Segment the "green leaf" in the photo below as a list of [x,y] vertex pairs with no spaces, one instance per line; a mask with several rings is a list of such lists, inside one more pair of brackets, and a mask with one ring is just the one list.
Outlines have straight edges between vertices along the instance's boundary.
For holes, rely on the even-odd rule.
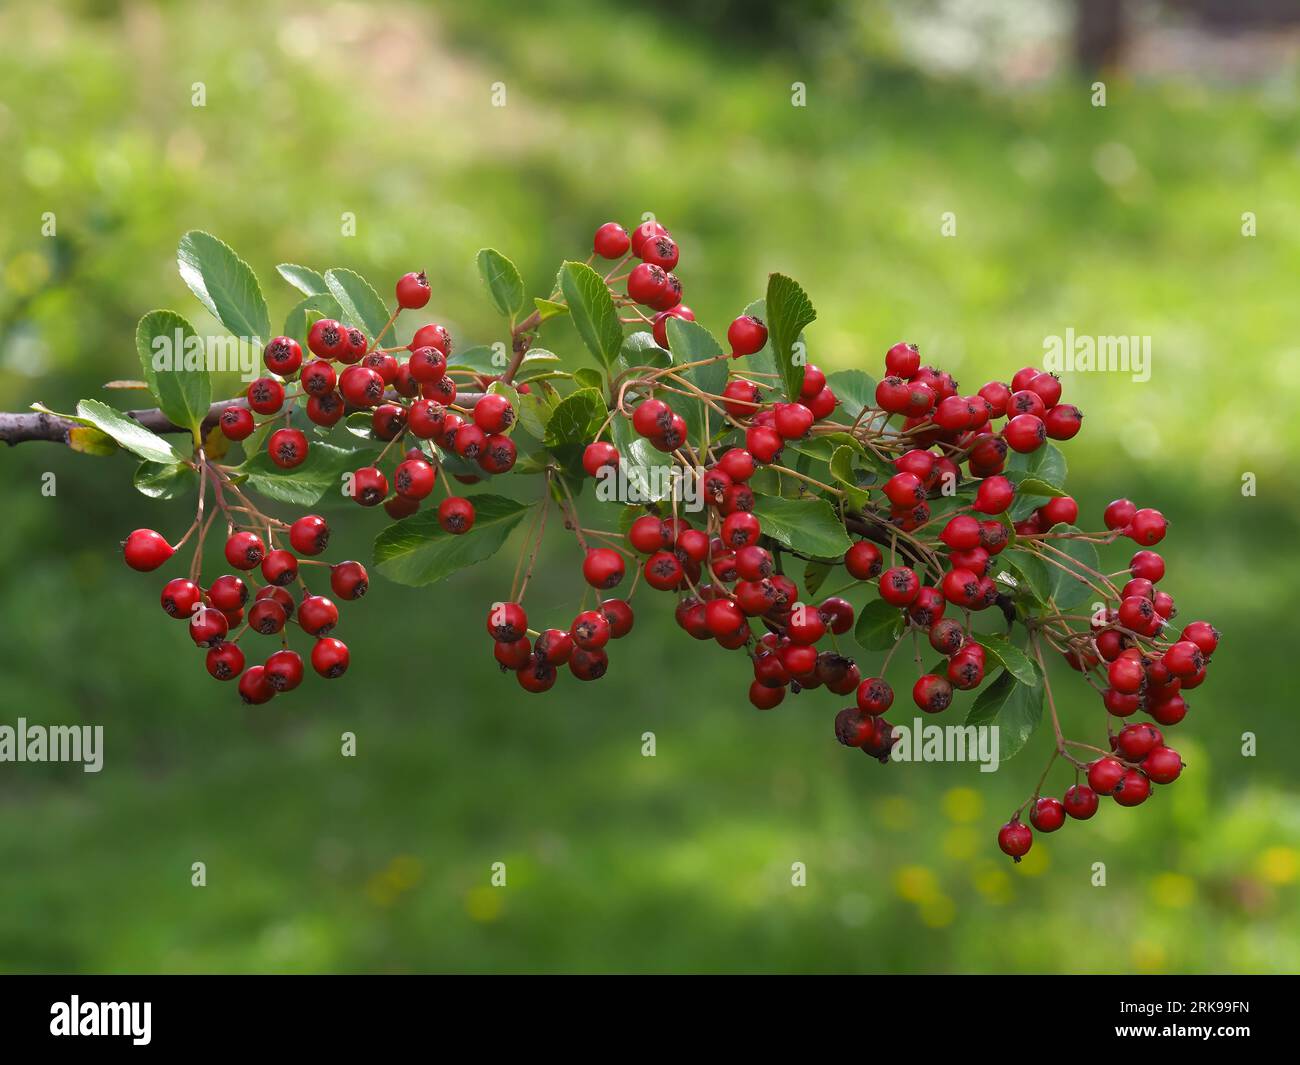
[[362,329],[371,341],[378,339],[388,322],[390,314],[385,305],[373,288],[365,279],[351,270],[335,268],[328,271],[325,276],[326,285],[340,306],[345,324]]
[[875,405],[876,380],[864,371],[853,369],[837,372],[827,375],[827,383],[839,401],[841,418],[850,421],[856,419],[862,410]]
[[238,473],[246,475],[251,488],[271,499],[304,506],[316,505],[330,490],[341,493],[345,475],[369,464],[374,454],[373,449],[352,450],[313,440],[304,463],[287,471],[275,465],[264,450],[260,450],[236,469]]
[[540,321],[544,322],[552,318],[568,313],[568,307],[564,304],[536,297],[534,303],[539,315]]
[[880,599],[873,599],[859,611],[854,631],[855,640],[864,649],[874,651],[890,650],[902,636],[906,628],[903,610]]
[[1012,453],[1008,460],[1005,474],[1016,486],[1016,496],[1009,510],[1009,517],[1013,522],[1023,520],[1050,498],[1067,494],[1063,490],[1067,475],[1066,461],[1062,453],[1051,442],[1031,453]]
[[817,558],[839,560],[851,545],[842,525],[828,502],[819,498],[787,499],[774,496],[756,494],[754,512],[760,518],[764,533],[794,551]]
[[211,403],[211,377],[206,364],[206,346],[186,319],[172,311],[156,310],[141,318],[136,331],[136,344],[144,378],[163,413],[177,425],[189,428],[197,435]]
[[623,369],[642,366],[657,368],[663,368],[672,364],[673,360],[671,353],[667,350],[658,346],[655,341],[652,332],[638,331],[629,334],[623,342],[620,349],[619,364]]
[[1063,490],[1047,482],[1035,477],[1027,477],[1018,484],[1017,488],[1018,492],[1047,497],[1062,497],[1068,495]]
[[1005,669],[992,683],[981,692],[972,705],[965,720],[965,725],[995,725],[999,730],[999,757],[1008,760],[1021,750],[1041,721],[1043,706],[1043,688],[1041,676],[1036,673],[1033,684],[1021,684]]
[[[1000,558],[1004,566],[1016,577],[1018,589],[1042,604],[1046,604],[1053,588],[1052,570],[1037,556],[1021,548],[1012,547],[1005,550]],[[998,579],[999,584],[1005,583]]]
[[1034,662],[1008,639],[1002,635],[980,633],[975,638],[984,648],[987,654],[991,656],[1021,684],[1035,684],[1038,679],[1038,672]]
[[546,425],[543,439],[546,446],[551,447],[573,444],[584,444],[591,441],[606,418],[607,412],[601,393],[597,390],[584,388],[572,393],[558,404]]
[[171,499],[180,496],[196,485],[197,474],[193,467],[182,463],[162,464],[146,461],[140,464],[133,476],[133,483],[136,489],[150,498]]
[[185,457],[166,440],[119,411],[97,400],[86,399],[77,404],[77,418],[84,423],[91,425],[113,439],[122,447],[145,460],[166,465],[184,461]]
[[484,248],[477,253],[477,263],[480,275],[487,287],[494,304],[502,315],[512,319],[524,305],[526,295],[523,280],[512,261],[494,249]]
[[374,544],[374,561],[379,572],[396,583],[414,586],[430,584],[489,557],[497,551],[530,507],[509,498],[488,494],[472,496],[476,517],[469,533],[454,535],[445,532],[438,523],[436,509],[424,510],[385,529],[377,537]]
[[120,449],[113,439],[91,425],[77,425],[68,430],[68,446],[73,451],[102,457],[114,454]]
[[601,276],[584,263],[566,261],[559,271],[558,282],[569,307],[575,326],[587,347],[604,367],[609,368],[618,356],[623,342],[623,329],[610,292]]
[[[1049,566],[1052,574],[1052,596],[1057,606],[1063,610],[1079,605],[1099,593],[1083,580],[1084,575],[1091,578],[1080,566],[1096,571],[1101,563],[1094,543],[1082,540],[1054,539],[1049,542],[1080,565],[1071,568],[1073,572],[1067,572],[1060,567],[1070,565],[1058,557],[1052,560],[1061,564]],[[1081,532],[1077,527],[1060,523],[1048,531],[1055,534]]]
[[796,362],[794,348],[803,329],[816,319],[816,313],[804,290],[788,276],[773,272],[769,277],[765,303],[770,340],[787,399],[798,401],[806,362]]
[[[525,354],[513,379],[517,382],[532,379],[541,374],[554,372],[552,365],[561,361],[559,356],[545,349],[537,348],[531,348]],[[597,371],[587,367],[587,371],[595,376],[597,388],[603,386],[603,380]]]
[[666,465],[663,454],[659,452],[644,438],[635,433],[628,418],[615,418],[610,425],[613,442],[620,452],[619,468],[631,489],[636,492],[638,498],[648,502],[661,500],[671,496],[671,483],[668,477],[650,474],[652,469]]
[[[869,498],[868,493],[862,485],[858,473],[854,468],[854,460],[857,453],[852,447],[845,445],[836,446],[829,463],[829,469],[835,480],[844,487],[851,505],[857,508],[863,507]],[[868,474],[871,483],[875,481],[874,474]]]
[[583,367],[574,372],[573,377],[574,383],[581,389],[595,389],[599,391],[603,386],[604,380],[600,372],[589,367]]
[[540,440],[544,437],[547,424],[552,416],[558,403],[555,393],[550,390],[532,389],[530,393],[520,395],[517,410],[522,427],[530,434]]
[[373,414],[369,411],[354,411],[345,417],[343,423],[346,430],[353,435],[363,440],[372,441],[376,440],[373,430]]
[[813,561],[806,564],[804,574],[804,584],[806,592],[809,597],[815,596],[824,583],[833,568],[829,563]]
[[284,325],[284,335],[300,339],[306,337],[312,324],[320,318],[328,318],[339,319],[343,317],[343,311],[338,302],[332,294],[327,292],[312,295],[307,297],[294,306],[286,317]]
[[235,336],[260,344],[270,337],[269,312],[256,277],[250,266],[237,256],[231,248],[209,233],[195,230],[186,233],[181,239],[178,249],[178,266],[182,278],[207,309]]
[[326,294],[328,290],[325,278],[315,270],[295,264],[287,263],[281,263],[276,268],[282,278],[306,296],[321,295]]
[[460,350],[454,350],[452,355],[447,361],[449,366],[471,369],[477,372],[488,374],[501,373],[509,363],[509,355],[503,343],[500,347],[485,345],[476,345]]

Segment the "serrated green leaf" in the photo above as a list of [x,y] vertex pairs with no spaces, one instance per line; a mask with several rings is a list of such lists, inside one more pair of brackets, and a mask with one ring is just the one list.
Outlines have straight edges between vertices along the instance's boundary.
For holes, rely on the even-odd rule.
[[999,730],[999,757],[1004,760],[1012,757],[1022,749],[1042,719],[1043,688],[1041,676],[1036,673],[1033,684],[1021,684],[1005,669],[997,678],[978,695],[965,720],[966,725],[983,725],[996,726]]
[[449,366],[468,369],[485,374],[501,374],[510,362],[509,352],[503,343],[498,346],[476,345],[460,350],[454,350],[452,356],[447,360]]
[[283,279],[306,296],[321,295],[328,292],[325,278],[315,270],[297,264],[283,263],[277,265],[276,269]]
[[312,506],[319,502],[331,491],[341,494],[345,475],[371,463],[375,453],[373,449],[350,450],[326,443],[312,441],[307,457],[301,465],[289,470],[282,469],[272,462],[264,449],[249,457],[235,472],[246,476],[250,487],[271,499],[304,506]]
[[599,372],[590,367],[584,367],[574,372],[573,377],[574,383],[581,389],[594,389],[598,391],[603,387],[603,378]]
[[558,279],[560,289],[564,295],[576,328],[588,348],[602,366],[608,369],[618,356],[623,342],[623,328],[609,290],[600,275],[584,263],[567,261],[560,268]]
[[756,494],[754,512],[760,519],[764,533],[792,550],[815,558],[839,560],[851,545],[842,525],[828,502],[819,498],[787,499],[775,496]]
[[546,426],[558,404],[558,399],[553,391],[541,389],[534,389],[529,393],[520,395],[517,409],[520,423],[527,432],[539,440],[544,438]]
[[177,261],[182,279],[210,312],[234,335],[260,345],[270,337],[269,311],[256,277],[250,266],[236,255],[231,248],[214,236],[203,231],[193,230],[184,234],[179,243]]
[[484,248],[478,252],[476,260],[481,278],[487,286],[494,305],[502,315],[511,318],[523,307],[526,295],[522,278],[512,261],[494,249]]
[[771,347],[784,387],[786,398],[792,401],[798,401],[806,364],[795,361],[795,346],[803,329],[816,319],[816,312],[803,289],[792,278],[774,272],[769,278],[765,304]]
[[1038,679],[1038,672],[1033,661],[1007,638],[1001,635],[980,633],[974,638],[984,647],[985,651],[1022,684],[1035,684]]
[[414,586],[428,585],[489,557],[499,549],[530,507],[511,499],[487,493],[470,497],[475,509],[475,520],[470,532],[455,536],[444,531],[438,522],[436,510],[424,510],[385,529],[377,536],[374,546],[374,563],[379,572],[396,583]]
[[877,651],[890,650],[902,636],[906,628],[903,610],[880,599],[874,599],[863,606],[858,615],[854,630],[854,636],[857,643],[866,650]]
[[354,411],[347,415],[343,422],[345,429],[354,436],[369,441],[375,441],[373,429],[373,414],[368,411]]
[[159,407],[174,424],[190,429],[197,436],[211,404],[211,376],[206,365],[206,347],[186,318],[170,311],[157,309],[141,318],[136,329],[136,345],[144,378]]
[[186,457],[164,438],[141,425],[121,412],[97,400],[86,399],[78,402],[76,418],[86,424],[91,425],[116,441],[119,445],[142,459],[166,465],[184,461]]
[[538,297],[534,297],[534,302],[540,321],[544,322],[552,318],[568,313],[568,309],[566,305]]
[[839,401],[841,419],[850,422],[856,419],[863,409],[874,406],[877,383],[872,376],[861,370],[851,369],[837,372],[827,375],[827,384]]
[[344,323],[364,331],[369,341],[378,339],[388,322],[390,313],[374,289],[363,277],[351,270],[335,268],[325,272],[325,283],[341,308]]
[[629,334],[622,343],[618,362],[620,369],[626,369],[643,366],[657,368],[663,368],[672,364],[673,358],[669,351],[657,345],[651,332],[637,331]]
[[[1017,590],[1045,605],[1052,592],[1053,582],[1050,568],[1037,556],[1021,548],[1012,547],[1006,549],[999,557],[1004,567],[1011,572],[1017,580]],[[999,579],[998,583],[1005,584]]]
[[[1029,454],[1013,452],[1007,461],[1005,475],[1016,485],[1017,493],[1008,512],[1012,522],[1023,520],[1052,497],[1067,494],[1063,491],[1068,471],[1064,455],[1050,442]],[[1056,489],[1056,492],[1038,491],[1045,486]]]
[[117,443],[110,437],[98,429],[88,425],[77,425],[68,430],[68,445],[71,450],[81,453],[104,457],[114,454],[119,450]]
[[138,466],[133,476],[134,487],[149,498],[172,499],[186,493],[197,484],[197,473],[191,465],[180,463],[162,464],[146,461]]
[[283,334],[301,340],[305,339],[313,323],[320,318],[342,319],[344,313],[338,302],[332,294],[326,292],[308,296],[295,305],[286,317]]
[[[856,508],[864,507],[869,497],[867,491],[859,481],[859,476],[854,467],[854,462],[857,452],[851,447],[844,445],[838,445],[832,454],[829,463],[829,469],[832,476],[843,488],[851,505]],[[871,481],[875,480],[874,474],[869,474]]]
[[573,444],[585,444],[595,438],[595,434],[605,420],[607,412],[603,398],[598,390],[584,388],[572,393],[558,404],[546,425],[543,439],[546,446],[551,447]]

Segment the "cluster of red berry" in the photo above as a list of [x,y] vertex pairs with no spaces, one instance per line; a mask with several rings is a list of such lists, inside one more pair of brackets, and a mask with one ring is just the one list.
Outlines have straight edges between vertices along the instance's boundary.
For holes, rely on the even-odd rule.
[[[238,677],[238,692],[245,703],[260,704],[299,686],[304,676],[303,656],[289,648],[286,631],[291,621],[315,641],[309,656],[313,669],[327,680],[341,676],[349,666],[349,648],[332,634],[339,621],[339,608],[331,598],[311,593],[300,574],[301,564],[328,565],[331,589],[336,599],[350,601],[363,597],[368,589],[368,573],[358,561],[347,561],[332,565],[299,556],[316,556],[326,549],[331,531],[323,518],[309,513],[289,525],[266,518],[273,547],[268,552],[265,541],[255,531],[231,529],[223,551],[229,565],[249,578],[230,573],[216,577],[205,590],[198,581],[204,531],[201,527],[189,577],[170,578],[161,591],[161,607],[171,618],[188,621],[190,637],[198,647],[207,649],[206,668],[211,676],[224,682]],[[174,546],[155,530],[137,529],[122,543],[126,563],[136,571],[151,572],[166,563],[185,540]],[[280,637],[281,647],[260,664],[248,668],[240,640],[247,632]],[[253,571],[258,571],[266,583],[254,592],[252,606],[248,605]],[[292,550],[274,546],[274,538],[285,532]],[[303,594],[297,601],[287,587],[297,582]]]
[[[270,373],[251,382],[246,391],[247,406],[231,405],[221,413],[218,424],[228,440],[243,441],[258,428],[252,413],[278,418],[291,412],[293,400],[305,396],[305,417],[326,429],[337,424],[349,411],[371,411],[370,431],[378,441],[394,442],[408,432],[417,439],[431,441],[479,466],[485,474],[507,474],[517,461],[516,445],[507,433],[516,415],[507,397],[490,393],[477,398],[468,419],[451,409],[457,398],[457,382],[446,372],[453,342],[446,328],[434,322],[420,327],[405,347],[381,348],[360,330],[323,317],[311,324],[306,345],[315,358],[305,364],[301,345],[293,337],[277,336],[266,345],[262,359]],[[434,454],[416,446],[404,450],[389,479],[378,464],[359,468],[352,474],[348,494],[361,506],[382,504],[394,520],[412,515],[434,490],[439,470]],[[287,425],[268,433],[265,449],[272,463],[291,470],[307,460],[310,442],[301,430]],[[460,535],[472,528],[476,512],[470,499],[450,493],[438,505],[438,521],[447,532]],[[430,290],[425,274],[412,272],[398,279],[395,298],[399,309],[420,309],[429,302]],[[456,474],[461,483],[474,483],[476,475]],[[492,380],[474,375],[484,386]]]

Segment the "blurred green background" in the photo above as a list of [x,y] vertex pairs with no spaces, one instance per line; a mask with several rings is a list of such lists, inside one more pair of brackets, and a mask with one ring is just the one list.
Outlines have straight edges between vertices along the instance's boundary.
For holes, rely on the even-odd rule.
[[[472,262],[478,247],[500,247],[544,296],[560,258],[584,258],[597,223],[655,212],[681,242],[686,301],[718,332],[778,268],[800,279],[819,310],[810,355],[822,368],[877,367],[888,344],[909,338],[970,387],[1039,360],[1048,334],[1151,335],[1154,376],[1144,385],[1116,373],[1066,376],[1066,397],[1086,410],[1085,432],[1064,448],[1087,525],[1119,494],[1162,508],[1174,523],[1163,549],[1184,620],[1209,616],[1226,637],[1175,741],[1190,769],[1137,812],[1111,807],[1038,843],[1019,867],[996,851],[995,829],[1032,788],[1051,745],[1046,728],[995,775],[964,765],[878,765],[833,743],[834,697],[813,691],[762,714],[747,704],[748,668],[677,631],[666,601],[637,596],[637,631],[615,648],[608,677],[529,698],[492,663],[481,614],[508,587],[515,549],[429,590],[376,584],[343,620],[354,663],[346,678],[250,709],[207,676],[183,629],[159,613],[156,580],[121,566],[116,541],[137,525],[182,532],[189,506],[148,500],[130,488],[131,463],[31,443],[0,453],[0,720],[104,725],[106,769],[0,764],[0,969],[12,971],[633,971],[1148,972],[1295,971],[1300,953],[1300,832],[1295,709],[1283,634],[1298,581],[1295,406],[1300,394],[1300,181],[1294,29],[1207,27],[1186,11],[1133,4],[1123,59],[1096,75],[1075,67],[1068,3],[671,4],[576,2],[190,4],[67,2],[10,4],[1,12],[0,123],[0,409],[69,408],[110,379],[138,376],[133,325],[146,310],[170,306],[216,332],[174,272],[175,241],[190,227],[220,234],[258,270],[278,323],[297,296],[273,274],[277,261],[357,268],[385,292],[400,272],[425,267],[436,291],[429,309],[464,345],[500,338]],[[529,600],[530,615],[563,624],[577,605],[576,550],[555,533]],[[1069,730],[1095,741],[1103,717],[1090,690],[1062,670],[1056,686]],[[340,510],[339,551],[365,560],[384,515]],[[339,757],[342,732],[357,733],[358,758]],[[192,862],[206,862],[208,887],[190,887]],[[488,884],[495,861],[507,863],[507,887]],[[791,887],[791,863],[806,863],[807,887]],[[657,734],[657,757],[640,756],[643,732]],[[1242,757],[1242,733],[1258,736],[1258,756]]]

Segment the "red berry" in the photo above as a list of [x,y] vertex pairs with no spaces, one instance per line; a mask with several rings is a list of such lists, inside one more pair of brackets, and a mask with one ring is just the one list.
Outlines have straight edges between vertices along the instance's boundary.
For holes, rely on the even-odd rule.
[[752,455],[747,451],[741,448],[732,448],[723,454],[718,461],[718,466],[734,483],[743,483],[753,476],[756,470],[756,465]]
[[330,392],[324,395],[309,397],[306,407],[306,414],[313,423],[326,427],[330,427],[338,423],[343,417],[346,412],[346,406],[342,397],[338,392]]
[[515,602],[496,602],[490,607],[486,624],[488,634],[496,641],[512,642],[525,637],[528,626],[526,613],[521,605]]
[[[163,588],[161,595],[161,606],[168,615],[177,619],[189,618],[202,599],[202,590],[193,582],[184,578],[172,578]],[[243,604],[237,602],[235,609]]]
[[245,658],[238,645],[231,643],[223,643],[209,649],[206,656],[205,665],[210,675],[221,681],[233,679],[243,671]]
[[1135,578],[1140,578],[1155,583],[1162,579],[1165,573],[1165,566],[1163,558],[1154,551],[1142,550],[1135,553],[1130,562],[1130,573]]
[[1136,506],[1127,499],[1118,499],[1109,504],[1104,511],[1103,520],[1109,530],[1126,529],[1137,512]]
[[650,554],[668,547],[672,542],[672,536],[663,520],[653,515],[646,515],[634,520],[628,531],[629,541],[636,550],[645,554]]
[[1015,490],[1013,483],[1004,476],[996,475],[981,480],[973,506],[979,512],[992,515],[1001,514],[1009,507],[1014,498]]
[[661,234],[642,241],[636,251],[637,256],[647,263],[652,264],[666,271],[670,271],[677,265],[679,258],[679,249],[675,242],[666,234]]
[[1159,511],[1148,508],[1137,510],[1125,532],[1131,539],[1145,547],[1153,546],[1163,539],[1167,530],[1167,521]]
[[584,469],[589,476],[595,477],[604,469],[614,469],[618,467],[620,456],[618,450],[613,444],[603,441],[594,441],[585,448],[582,461]]
[[1017,862],[1031,849],[1033,840],[1032,833],[1029,827],[1017,820],[1012,820],[1001,827],[998,834],[998,844],[1001,850]]
[[439,349],[428,345],[414,349],[406,362],[411,377],[421,384],[430,384],[438,382],[443,379],[446,371],[446,357]]
[[1010,419],[1003,431],[1003,438],[1012,449],[1020,453],[1028,453],[1040,448],[1046,439],[1046,430],[1041,419],[1031,414],[1022,414]]
[[[259,592],[258,598],[248,612],[248,625],[254,631],[263,635],[272,635],[281,631],[287,622],[289,615],[289,609],[279,600],[265,597]],[[261,591],[276,591],[286,595],[283,589],[269,586]]]
[[768,332],[766,325],[761,319],[751,315],[743,315],[733,320],[727,330],[727,339],[732,351],[733,357],[741,357],[753,354],[762,349],[767,342]]
[[367,408],[376,406],[384,400],[385,384],[381,375],[372,368],[362,365],[353,365],[348,367],[339,375],[338,384],[339,390],[347,402],[356,407]]
[[1082,426],[1083,414],[1078,407],[1068,404],[1058,404],[1047,411],[1043,419],[1046,432],[1049,438],[1056,440],[1068,440],[1077,435]]
[[279,335],[268,342],[263,353],[264,363],[271,372],[286,378],[302,366],[303,355],[301,347],[295,339]]
[[424,307],[429,301],[431,294],[431,290],[424,271],[406,273],[396,282],[395,293],[397,302],[402,309],[418,309]]
[[1034,828],[1042,832],[1049,833],[1057,830],[1063,825],[1066,815],[1065,806],[1060,800],[1049,797],[1041,797],[1036,802],[1031,812],[1030,819]]
[[246,394],[249,405],[256,412],[262,414],[274,414],[282,408],[285,396],[284,387],[279,381],[269,377],[262,377],[251,382],[246,390]]
[[1144,773],[1138,770],[1126,770],[1113,794],[1116,802],[1123,806],[1130,807],[1139,805],[1146,800],[1150,793],[1150,780]]
[[382,502],[388,493],[389,487],[387,479],[381,471],[374,467],[365,467],[355,471],[352,476],[350,496],[360,505],[368,507],[375,506]]
[[336,626],[338,619],[338,608],[332,601],[323,596],[306,595],[298,608],[299,623],[304,631],[313,636],[322,636],[327,634]]
[[250,705],[259,705],[268,702],[276,693],[265,673],[265,667],[261,665],[250,667],[240,678],[238,684],[238,691],[243,702]]
[[269,656],[264,666],[264,675],[266,680],[275,691],[282,692],[293,690],[302,682],[304,666],[301,656],[295,651],[284,649]]
[[342,641],[332,637],[324,637],[316,641],[310,655],[312,667],[319,675],[327,679],[334,679],[344,674],[348,668],[350,657],[348,648]]
[[892,704],[894,696],[892,688],[882,677],[872,677],[864,680],[858,685],[856,697],[858,708],[866,715],[877,716],[886,712]]
[[1173,782],[1180,774],[1184,766],[1180,756],[1173,749],[1160,745],[1152,749],[1142,761],[1142,769],[1150,780],[1161,785]]
[[1082,785],[1073,785],[1064,793],[1063,804],[1066,813],[1073,819],[1082,820],[1090,819],[1097,811],[1099,801],[1097,793],[1090,787]]
[[800,439],[806,436],[814,421],[813,412],[801,403],[777,404],[774,414],[775,428],[784,440]]
[[258,566],[265,555],[265,548],[260,538],[252,532],[244,531],[232,534],[228,539],[225,546],[225,556],[230,565],[241,570],[250,570]]
[[604,614],[594,609],[578,613],[571,626],[570,633],[578,647],[590,651],[598,650],[608,642],[612,634],[610,625]]
[[1088,767],[1087,774],[1089,786],[1098,794],[1113,794],[1117,791],[1126,772],[1125,767],[1118,759],[1108,756],[1104,756],[1091,763]]
[[314,360],[304,367],[300,376],[300,382],[304,391],[311,396],[322,396],[334,391],[337,380],[336,372],[329,362],[322,360]]
[[900,342],[890,347],[885,356],[885,366],[888,375],[905,379],[910,378],[917,373],[920,368],[920,356],[919,351],[915,344]]
[[368,590],[368,575],[363,565],[355,561],[345,561],[331,567],[330,580],[332,590],[341,599],[350,601],[362,598]]
[[631,243],[630,237],[623,227],[615,222],[607,222],[599,227],[596,231],[593,240],[593,249],[596,255],[609,260],[619,259],[628,253]]
[[[513,642],[494,642],[494,656],[503,669],[518,670],[528,665],[532,655],[532,647],[527,637]],[[546,630],[552,632],[559,630]]]
[[618,639],[627,635],[632,629],[634,621],[634,616],[631,606],[625,600],[612,598],[601,601],[600,610],[609,623],[611,632],[611,639]]
[[676,589],[681,583],[683,578],[683,569],[680,560],[671,551],[659,550],[652,554],[645,563],[643,570],[647,582],[652,587],[660,591]]
[[556,671],[554,666],[548,663],[541,657],[534,654],[529,660],[525,667],[516,671],[516,676],[519,683],[525,690],[534,693],[540,693],[549,690],[554,684],[556,680]]
[[432,347],[438,349],[445,357],[450,357],[452,350],[452,340],[447,330],[440,324],[432,323],[424,326],[417,330],[407,349],[413,352],[421,347]]
[[658,264],[643,262],[634,268],[628,276],[627,285],[627,293],[635,302],[645,305],[651,305],[663,295],[668,286],[667,274]]
[[302,431],[292,428],[283,428],[271,433],[267,443],[267,453],[274,464],[282,468],[289,469],[299,466],[307,459],[309,446],[307,438]]
[[133,569],[140,572],[149,572],[160,567],[174,554],[175,550],[161,534],[149,529],[136,529],[121,544],[126,563]]
[[1062,524],[1073,525],[1078,516],[1078,507],[1076,502],[1072,497],[1066,496],[1051,498],[1046,504],[1038,508],[1043,520],[1043,524],[1049,529],[1056,524]]
[[844,557],[844,564],[849,574],[857,580],[870,580],[881,572],[883,557],[878,547],[869,541],[863,540],[854,543]]
[[475,521],[475,510],[470,500],[464,497],[447,497],[438,505],[438,520],[441,527],[447,532],[453,535],[460,535],[469,532]]
[[1115,745],[1117,750],[1127,761],[1134,762],[1140,761],[1163,742],[1162,733],[1152,725],[1141,723],[1124,726],[1116,738]]
[[323,359],[338,360],[348,352],[348,338],[346,329],[337,321],[332,319],[319,319],[311,326],[308,336],[308,348],[316,355]]
[[609,589],[618,585],[623,579],[625,567],[622,555],[610,548],[597,548],[588,551],[583,564],[583,575],[588,584],[597,589]]
[[290,528],[289,535],[291,546],[301,555],[314,556],[324,551],[328,544],[330,531],[326,521],[318,515],[305,515],[294,522]]
[[229,625],[227,617],[219,610],[197,604],[189,620],[189,633],[195,644],[201,647],[214,647],[220,645],[228,633]]
[[430,463],[422,458],[406,459],[397,466],[394,475],[393,487],[398,494],[408,498],[418,500],[426,498],[433,490],[436,478],[436,470]]
[[953,695],[953,687],[947,679],[934,674],[926,674],[919,678],[915,684],[912,692],[914,701],[919,708],[928,713],[940,713],[950,706]]
[[738,510],[730,514],[724,519],[721,529],[721,537],[724,544],[735,551],[749,544],[756,544],[761,534],[761,525],[759,519],[751,512]]
[[483,396],[475,405],[473,415],[475,424],[486,434],[503,433],[514,423],[515,411],[506,396],[490,393]]
[[908,567],[896,566],[884,572],[879,581],[880,597],[887,602],[900,607],[909,605],[916,597],[919,591],[920,583],[916,573]]
[[276,549],[267,553],[261,564],[261,571],[264,578],[269,584],[276,586],[284,586],[296,579],[298,574],[298,560],[291,552],[281,549]]
[[652,321],[652,331],[656,344],[663,348],[669,348],[669,341],[667,333],[667,322],[669,318],[677,318],[689,321],[695,321],[695,316],[690,307],[679,304],[657,313]]
[[1221,634],[1210,623],[1203,621],[1195,621],[1185,627],[1180,636],[1180,640],[1189,641],[1196,645],[1205,656],[1211,655],[1217,647]]
[[224,409],[219,418],[219,425],[223,434],[232,441],[239,441],[247,438],[255,430],[255,422],[252,414],[249,409],[241,406],[231,406]]

